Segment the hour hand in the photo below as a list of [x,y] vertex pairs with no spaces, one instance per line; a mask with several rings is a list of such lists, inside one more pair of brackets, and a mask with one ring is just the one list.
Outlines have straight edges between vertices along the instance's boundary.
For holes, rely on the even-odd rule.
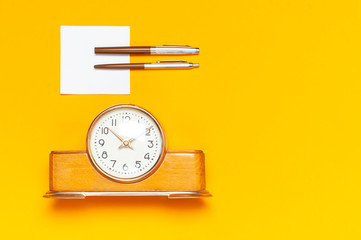
[[124,141],[125,140],[121,137],[115,132],[111,129],[109,128],[110,131],[123,143]]
[[149,126],[151,127],[146,128],[145,132],[143,132],[139,135],[137,137],[133,138],[130,139],[129,142],[133,142],[134,141],[141,136],[149,131],[153,128],[153,125]]

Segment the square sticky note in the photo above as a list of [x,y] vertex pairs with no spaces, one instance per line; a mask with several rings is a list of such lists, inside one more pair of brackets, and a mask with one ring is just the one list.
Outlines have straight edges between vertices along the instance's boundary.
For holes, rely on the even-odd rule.
[[94,54],[94,47],[129,46],[130,38],[130,27],[126,26],[61,26],[61,94],[130,94],[130,74],[129,70],[114,70],[94,69],[94,65],[98,64],[117,63],[125,63],[129,62],[129,55]]

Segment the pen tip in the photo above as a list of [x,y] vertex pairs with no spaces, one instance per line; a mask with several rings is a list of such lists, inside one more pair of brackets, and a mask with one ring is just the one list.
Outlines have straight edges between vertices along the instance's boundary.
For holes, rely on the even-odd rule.
[[193,65],[191,66],[195,67],[199,67],[199,64],[197,63],[193,63]]
[[198,55],[199,51],[199,48],[196,48],[196,52]]

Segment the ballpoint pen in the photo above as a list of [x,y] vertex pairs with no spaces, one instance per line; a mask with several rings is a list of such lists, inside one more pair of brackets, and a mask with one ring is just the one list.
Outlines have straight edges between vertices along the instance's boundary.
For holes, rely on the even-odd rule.
[[197,67],[199,67],[199,63],[190,63],[186,61],[158,61],[155,63],[130,63],[112,64],[108,64],[94,65],[94,68],[101,69],[135,69],[139,70],[148,69],[189,69]]
[[187,45],[165,45],[161,46],[145,46],[123,47],[95,47],[95,53],[112,54],[132,54],[153,55],[177,55],[194,54],[198,54],[199,52],[199,48],[197,48],[191,47]]

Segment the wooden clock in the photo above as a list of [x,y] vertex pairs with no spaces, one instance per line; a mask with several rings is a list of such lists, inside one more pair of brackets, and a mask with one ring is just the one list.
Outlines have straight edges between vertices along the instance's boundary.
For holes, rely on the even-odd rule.
[[54,151],[50,153],[50,190],[43,196],[50,198],[84,198],[90,196],[166,196],[170,198],[187,198],[208,197],[212,195],[205,189],[205,159],[204,154],[201,150],[173,151],[167,150],[167,140],[162,127],[155,117],[146,110],[134,105],[122,104],[107,108],[96,117],[88,130],[86,151]]

